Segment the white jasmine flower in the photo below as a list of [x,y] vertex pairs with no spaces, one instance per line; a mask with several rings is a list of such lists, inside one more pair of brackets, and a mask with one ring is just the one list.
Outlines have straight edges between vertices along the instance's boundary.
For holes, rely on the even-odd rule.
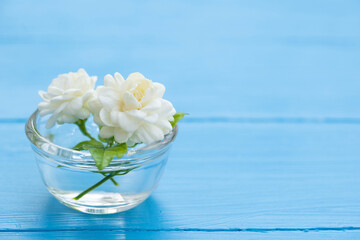
[[53,80],[49,87],[47,92],[39,91],[39,94],[44,101],[37,106],[41,117],[52,113],[46,125],[47,129],[53,127],[56,121],[58,124],[69,123],[73,123],[79,120],[88,118],[90,114],[88,107],[88,101],[93,97],[95,84],[97,77],[95,76],[89,76],[84,69],[79,69],[78,72],[72,73],[62,74]]
[[147,79],[140,73],[131,73],[125,82],[123,78],[119,73],[115,73],[113,78],[111,75],[106,75],[104,79],[105,85],[97,88],[96,92],[97,96],[96,100],[91,101],[90,106],[96,122],[101,126],[100,135],[103,138],[109,138],[114,136],[115,140],[119,143],[127,142],[128,146],[142,142],[147,144],[164,139],[165,134],[169,133],[173,129],[169,122],[174,120],[173,116],[176,112],[173,106],[169,101],[162,99],[165,89],[163,85]]

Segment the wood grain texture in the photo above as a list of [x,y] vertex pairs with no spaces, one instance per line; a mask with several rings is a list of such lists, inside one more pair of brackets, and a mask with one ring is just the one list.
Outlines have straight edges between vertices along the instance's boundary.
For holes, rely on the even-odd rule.
[[29,116],[40,100],[36,93],[40,89],[46,89],[50,81],[60,73],[75,71],[80,67],[86,68],[90,74],[98,74],[101,83],[104,75],[118,71],[126,75],[135,71],[140,71],[150,78],[167,86],[166,97],[172,101],[179,111],[189,112],[196,116],[304,117],[360,117],[359,79],[360,71],[358,64],[360,60],[360,3],[356,1],[268,1],[264,0],[232,1],[172,1],[158,0],[149,2],[141,1],[104,1],[100,4],[95,1],[60,1],[53,3],[44,0],[32,1],[19,0],[15,1],[0,1],[0,102],[12,98],[12,105],[0,104],[0,118],[24,118]]
[[25,230],[37,231],[48,230],[107,230],[111,229],[134,230],[210,230],[219,231],[252,229],[256,231],[275,230],[324,230],[328,229],[347,230],[360,228],[360,188],[360,160],[360,125],[347,124],[251,124],[187,123],[180,126],[180,133],[174,147],[164,176],[157,191],[145,202],[133,210],[115,215],[101,216],[87,215],[68,208],[57,202],[46,190],[41,181],[25,136],[22,124],[0,124],[0,129],[5,138],[0,138],[0,169],[7,169],[0,176],[1,188],[0,231]]
[[[81,239],[85,238],[124,239],[360,239],[360,80],[360,2],[353,0],[284,1],[248,0],[150,1],[89,1],[1,0],[0,6],[0,148],[0,239]],[[104,75],[118,71],[125,75],[137,71],[167,86],[166,98],[172,101],[178,111],[192,113],[183,122],[165,173],[159,187],[149,199],[135,209],[115,215],[99,216],[87,215],[65,207],[50,195],[41,181],[30,147],[24,133],[25,120],[34,110],[40,100],[36,91],[46,88],[52,79],[60,73],[75,71],[82,66],[90,73],[98,76],[100,85]]]
[[155,232],[143,231],[135,232],[113,231],[60,231],[58,232],[28,232],[22,233],[6,232],[4,233],[0,232],[0,237],[8,240],[19,239],[23,240],[32,239],[93,239],[100,238],[104,240],[113,240],[150,239],[158,240],[165,239],[183,240],[186,239],[196,239],[217,240],[219,239],[236,240],[240,239],[245,240],[264,239],[277,240],[286,240],[290,239],[295,240],[311,239],[328,240],[336,240],[340,239],[345,240],[352,240],[360,238],[360,231],[337,231],[315,232],[260,232],[200,232]]

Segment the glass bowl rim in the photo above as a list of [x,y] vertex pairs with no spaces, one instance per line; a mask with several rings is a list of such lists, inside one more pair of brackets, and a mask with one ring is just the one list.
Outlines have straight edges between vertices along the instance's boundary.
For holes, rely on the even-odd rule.
[[[78,163],[79,159],[86,160],[93,160],[90,162],[86,161],[88,165],[96,165],[90,153],[86,151],[79,151],[64,147],[53,143],[48,139],[42,136],[38,131],[36,125],[39,112],[38,110],[32,113],[32,114],[27,121],[25,126],[25,130],[27,137],[35,149],[49,156],[65,159],[64,160],[69,163],[74,162]],[[164,149],[167,150],[167,149],[177,136],[178,129],[177,124],[169,133],[165,135],[164,139],[142,147],[136,149],[132,149],[125,154],[123,158],[114,158],[110,165],[118,163],[123,164],[125,162],[131,165],[136,164],[136,160],[140,160],[146,158],[146,161],[141,161],[143,164],[149,160],[156,157],[159,153],[158,152]],[[57,150],[54,152],[61,152],[61,155],[52,153],[53,151],[50,152],[43,149],[36,143],[39,142],[42,144],[48,144],[51,148]],[[131,150],[131,155],[128,154]],[[73,156],[77,156],[74,159]],[[56,161],[57,163],[60,161]]]

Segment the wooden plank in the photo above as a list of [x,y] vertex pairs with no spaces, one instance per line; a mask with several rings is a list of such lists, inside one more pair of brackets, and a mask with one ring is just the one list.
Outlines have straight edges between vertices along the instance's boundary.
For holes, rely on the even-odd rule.
[[345,232],[339,231],[313,232],[265,232],[261,233],[245,232],[152,232],[144,231],[134,232],[112,231],[60,231],[58,232],[28,232],[24,233],[4,232],[0,232],[0,237],[9,240],[16,239],[20,239],[24,240],[29,239],[82,239],[86,238],[93,239],[97,237],[103,239],[152,239],[156,240],[167,239],[177,239],[181,240],[186,239],[226,239],[230,240],[241,239],[247,240],[254,239],[264,239],[262,238],[278,240],[286,239],[302,239],[319,239],[329,240],[333,239],[336,240],[340,239],[345,240],[347,239],[352,240],[360,237],[360,231],[349,231]]
[[87,215],[65,207],[48,194],[40,180],[31,151],[25,138],[23,124],[13,124],[0,124],[0,131],[4,137],[0,138],[0,184],[0,227],[0,231],[85,230],[97,230],[126,229],[134,231],[139,230],[185,230],[192,231],[213,230],[226,231],[230,230],[241,231],[250,228],[254,231],[299,229],[305,232],[307,228],[322,230],[330,228],[337,230],[355,229],[360,227],[360,188],[360,160],[360,124],[291,124],[183,123],[180,127],[180,133],[174,147],[164,176],[157,191],[145,202],[133,210],[115,215],[99,216]]
[[153,80],[164,83],[167,87],[167,96],[179,110],[189,112],[196,116],[308,117],[360,117],[359,95],[360,27],[360,4],[356,1],[303,1],[299,2],[269,1],[183,1],[177,2],[160,0],[149,3],[129,1],[112,1],[99,5],[86,1],[49,3],[45,0],[37,1],[37,5],[23,1],[1,1],[0,9],[0,102],[6,102],[11,99],[12,104],[0,104],[0,118],[27,118],[40,100],[36,93],[40,89],[46,89],[52,78],[63,72],[74,71],[81,67],[102,78],[107,73],[118,71],[126,75],[134,71],[140,71]]

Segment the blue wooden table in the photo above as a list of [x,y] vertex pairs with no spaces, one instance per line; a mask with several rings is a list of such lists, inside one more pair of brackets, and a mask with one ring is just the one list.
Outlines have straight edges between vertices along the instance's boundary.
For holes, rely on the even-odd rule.
[[[96,237],[103,239],[257,239],[360,239],[360,2],[355,0],[249,1],[50,1],[1,0],[0,8],[0,239],[84,239]],[[101,216],[84,214],[61,205],[47,191],[42,183],[28,142],[24,133],[24,123],[40,100],[36,91],[45,88],[57,74],[76,70],[81,67],[101,78],[108,73],[120,72],[125,76],[138,70],[146,76],[167,86],[166,98],[172,101],[178,111],[192,113],[180,125],[179,133],[163,178],[158,188],[150,198],[135,209],[120,214]]]

